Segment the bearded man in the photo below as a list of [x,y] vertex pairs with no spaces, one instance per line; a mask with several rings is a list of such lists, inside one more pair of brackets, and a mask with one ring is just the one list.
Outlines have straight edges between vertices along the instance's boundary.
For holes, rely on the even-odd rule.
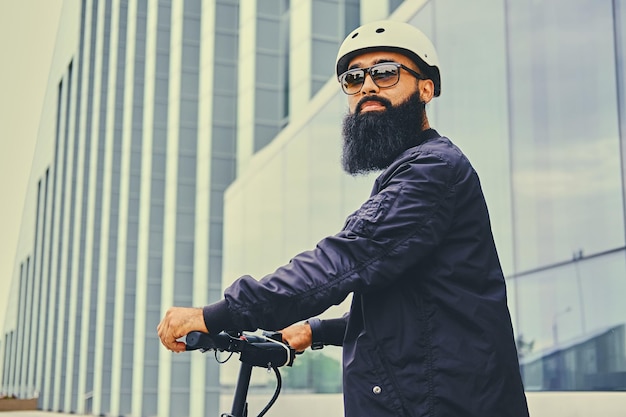
[[[244,275],[225,291],[225,299],[200,309],[171,307],[159,325],[158,332],[164,347],[177,352],[185,350],[185,344],[176,340],[193,330],[216,334],[223,330],[282,329],[283,338],[296,350],[318,349],[328,344],[343,346],[344,412],[347,417],[449,416],[470,417],[528,417],[528,413],[507,302],[505,282],[493,238],[487,208],[477,174],[466,157],[452,142],[430,127],[424,107],[442,91],[439,65],[434,46],[422,32],[407,23],[381,21],[364,25],[349,34],[339,50],[336,69],[343,92],[347,94],[349,111],[343,122],[343,168],[352,175],[381,170],[369,199],[347,219],[343,230],[320,241],[315,249],[296,255],[291,262],[260,280]],[[344,300],[349,294],[353,295],[351,311],[342,318],[327,320],[309,319]]]

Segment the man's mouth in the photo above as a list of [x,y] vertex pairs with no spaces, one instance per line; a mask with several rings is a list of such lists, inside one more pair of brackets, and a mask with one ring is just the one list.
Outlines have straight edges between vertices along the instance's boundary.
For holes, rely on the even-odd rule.
[[377,111],[385,110],[386,108],[384,104],[378,101],[374,101],[370,100],[363,103],[360,107],[360,112]]
[[390,103],[389,104],[384,101],[384,99],[378,98],[363,98],[358,104],[356,109],[356,113],[366,112],[373,111],[381,111],[386,110]]

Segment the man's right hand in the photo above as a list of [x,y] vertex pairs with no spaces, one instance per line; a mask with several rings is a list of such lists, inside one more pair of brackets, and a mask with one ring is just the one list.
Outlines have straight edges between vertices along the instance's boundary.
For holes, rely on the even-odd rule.
[[283,341],[287,342],[290,346],[292,348],[298,352],[302,352],[312,345],[312,334],[310,325],[307,323],[303,323],[301,324],[295,324],[281,330],[280,332],[282,335]]
[[202,308],[172,307],[167,312],[157,328],[158,335],[163,345],[169,350],[176,352],[184,352],[186,348],[185,344],[176,340],[192,331],[199,331],[208,333],[204,320]]

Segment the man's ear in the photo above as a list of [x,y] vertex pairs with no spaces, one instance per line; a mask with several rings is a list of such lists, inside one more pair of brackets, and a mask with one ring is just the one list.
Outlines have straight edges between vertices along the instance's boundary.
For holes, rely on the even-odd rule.
[[427,104],[433,99],[434,95],[434,85],[433,81],[429,79],[419,80],[418,89],[419,87],[420,97],[423,102]]

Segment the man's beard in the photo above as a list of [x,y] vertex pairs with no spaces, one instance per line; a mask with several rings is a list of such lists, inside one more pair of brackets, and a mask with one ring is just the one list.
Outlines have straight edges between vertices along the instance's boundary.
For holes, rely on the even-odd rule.
[[[343,145],[342,164],[344,170],[351,175],[363,174],[387,168],[403,151],[417,144],[418,133],[422,131],[425,109],[425,103],[419,98],[419,93],[415,93],[404,102],[396,106],[392,106],[389,100],[381,97],[364,97],[358,104],[353,114],[348,114],[344,117],[342,133],[344,141]],[[386,110],[360,113],[361,103],[369,100],[378,101],[385,106]]]

